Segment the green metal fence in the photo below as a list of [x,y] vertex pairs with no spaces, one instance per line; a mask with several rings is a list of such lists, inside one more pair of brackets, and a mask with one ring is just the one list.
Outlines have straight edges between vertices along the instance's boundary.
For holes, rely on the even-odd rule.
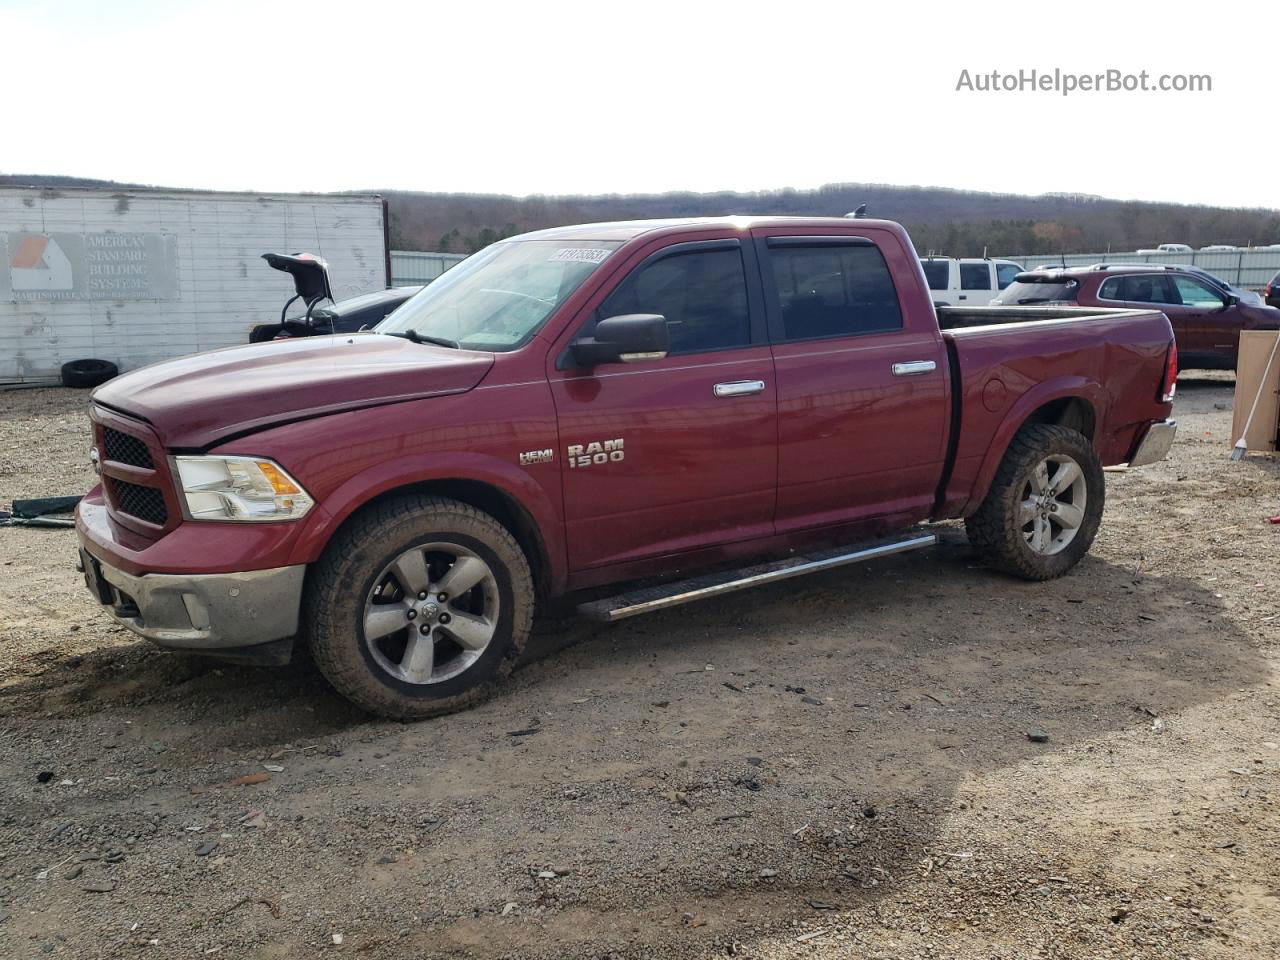
[[391,286],[417,285],[427,283],[439,276],[465,258],[466,255],[436,252],[398,251],[392,250],[391,255]]

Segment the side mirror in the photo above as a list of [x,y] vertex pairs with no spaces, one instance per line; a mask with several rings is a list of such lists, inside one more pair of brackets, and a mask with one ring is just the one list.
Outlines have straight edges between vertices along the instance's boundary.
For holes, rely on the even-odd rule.
[[1228,293],[1229,294],[1225,294],[1225,301],[1222,308],[1224,310],[1236,305],[1240,302],[1240,298],[1237,295]]
[[592,337],[576,340],[570,348],[574,361],[585,368],[612,362],[631,363],[663,359],[669,350],[669,334],[665,316],[650,314],[629,314],[602,319],[597,323]]

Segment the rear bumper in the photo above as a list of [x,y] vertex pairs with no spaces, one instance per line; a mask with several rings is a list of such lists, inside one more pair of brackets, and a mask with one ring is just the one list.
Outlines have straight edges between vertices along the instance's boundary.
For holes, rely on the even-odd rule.
[[1138,467],[1157,462],[1166,458],[1175,439],[1177,424],[1175,420],[1166,420],[1152,423],[1129,462],[1129,467]]
[[140,636],[167,648],[210,653],[240,650],[290,638],[297,632],[305,565],[235,573],[131,575],[102,560],[82,541],[82,562],[90,591],[116,621]]

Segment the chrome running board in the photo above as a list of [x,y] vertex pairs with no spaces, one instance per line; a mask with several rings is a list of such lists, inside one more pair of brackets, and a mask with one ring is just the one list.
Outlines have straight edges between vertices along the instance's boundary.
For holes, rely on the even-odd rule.
[[611,622],[798,576],[828,570],[860,561],[892,555],[935,545],[939,538],[933,533],[912,536],[906,539],[874,541],[852,550],[848,547],[790,558],[759,565],[697,577],[584,603],[576,608],[581,616],[599,622]]

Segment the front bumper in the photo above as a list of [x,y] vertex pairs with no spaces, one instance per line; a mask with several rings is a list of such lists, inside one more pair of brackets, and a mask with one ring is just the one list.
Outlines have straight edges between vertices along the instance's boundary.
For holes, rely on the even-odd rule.
[[137,576],[121,571],[82,547],[81,560],[89,590],[120,624],[160,646],[189,651],[215,653],[231,652],[291,638],[297,633],[305,564],[242,572],[206,574],[146,574]]
[[1157,462],[1166,458],[1175,439],[1177,423],[1173,420],[1165,420],[1151,424],[1129,463],[1129,467],[1138,467]]

